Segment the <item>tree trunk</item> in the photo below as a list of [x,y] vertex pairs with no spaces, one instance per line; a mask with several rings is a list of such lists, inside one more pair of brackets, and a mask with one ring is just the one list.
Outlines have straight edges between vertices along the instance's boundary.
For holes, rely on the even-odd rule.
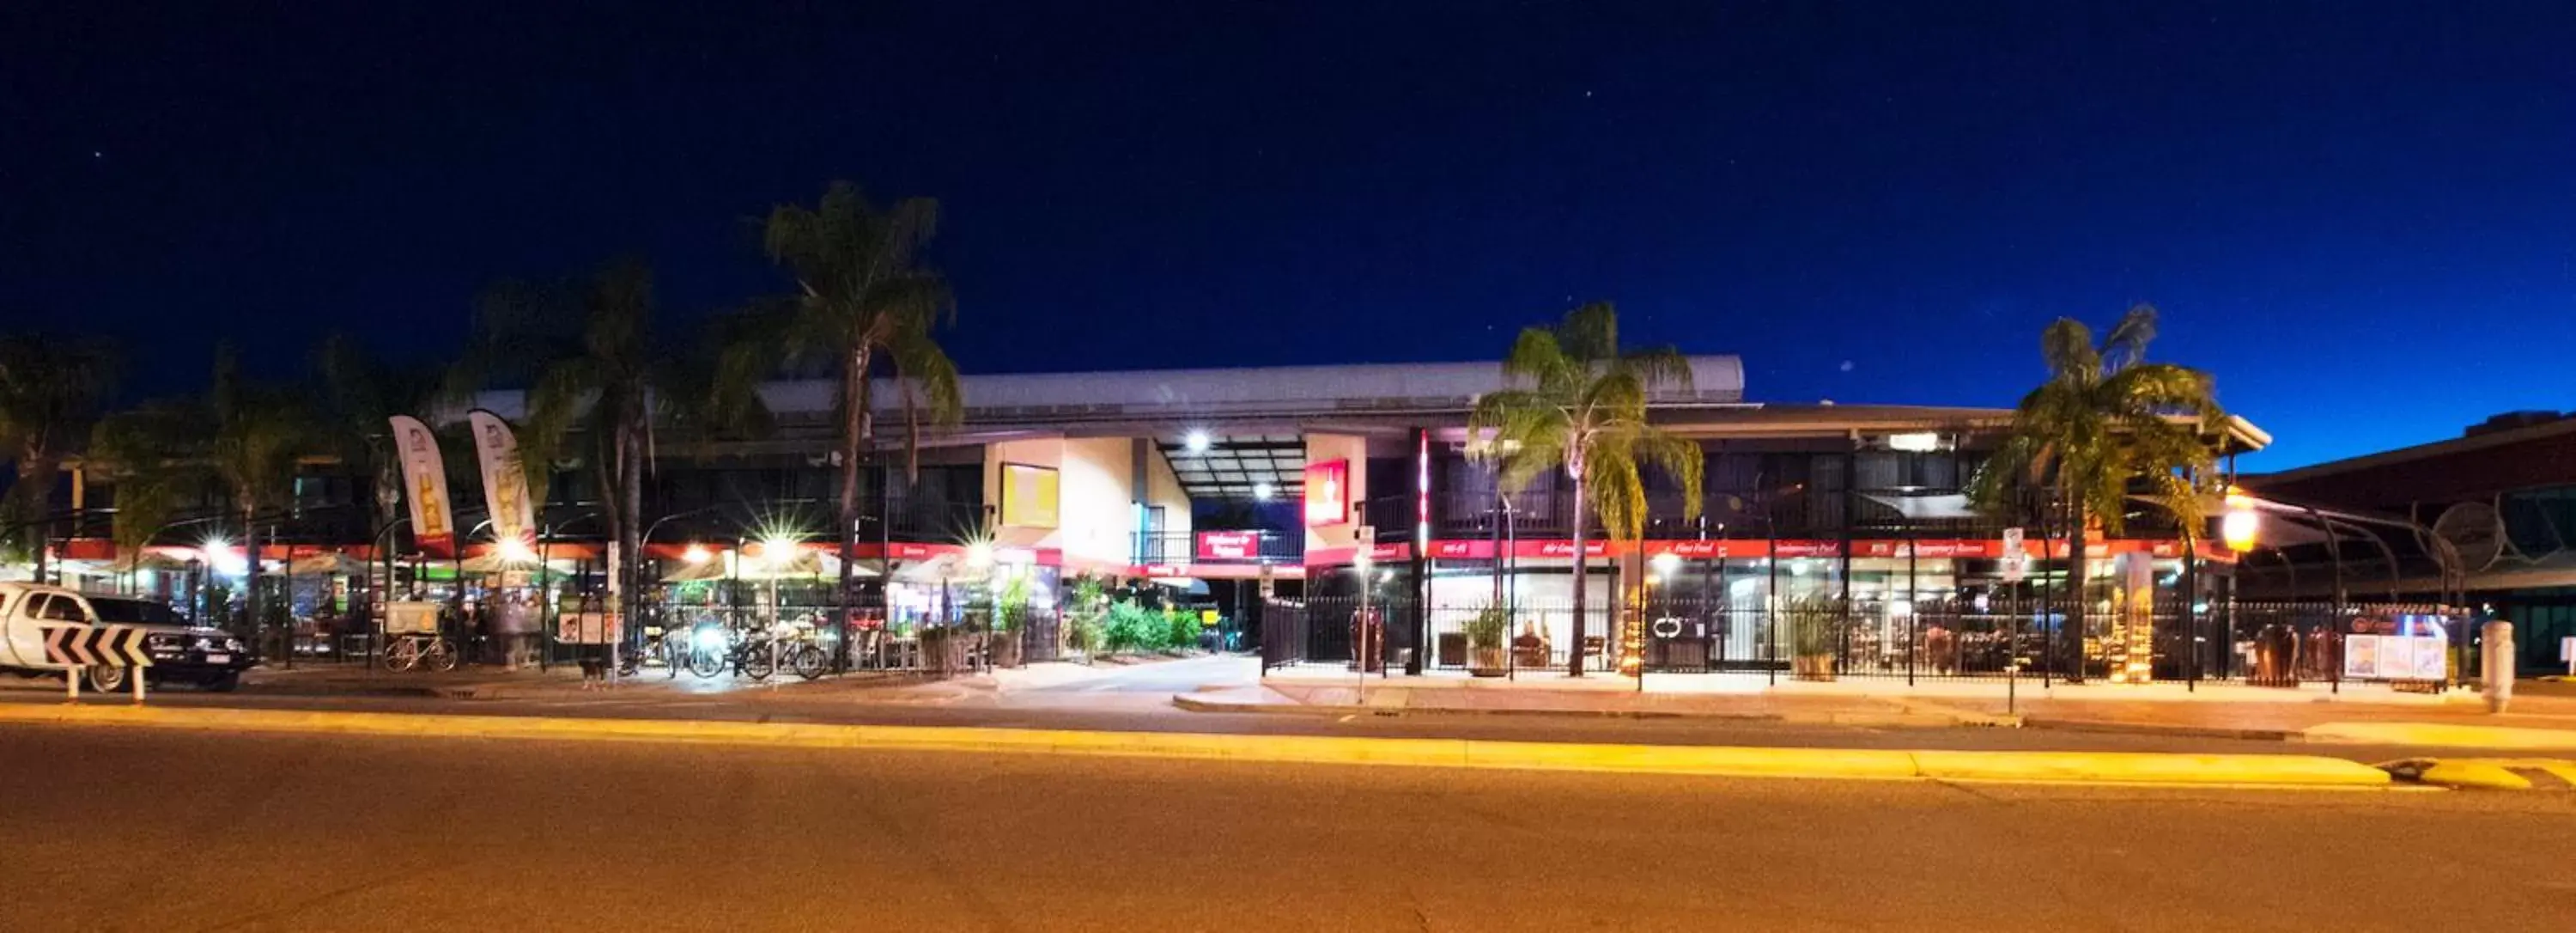
[[[840,567],[836,593],[837,607],[835,670],[846,670],[853,630],[855,606],[852,596],[858,539],[857,481],[860,469],[860,455],[872,424],[867,377],[870,353],[864,346],[853,352],[845,365],[843,392],[844,423],[841,441],[841,482],[838,517]],[[887,578],[891,576],[890,555],[887,555]],[[880,524],[888,520],[886,516],[879,515]]]
[[253,644],[265,646],[265,618],[260,597],[261,563],[259,559],[262,541],[254,503],[242,504],[244,523],[243,545],[246,559],[243,587],[247,634],[251,636]]
[[[635,421],[629,420],[621,431],[620,456],[621,470],[619,495],[623,520],[617,529],[622,568],[617,568],[623,582],[619,610],[623,625],[640,632],[641,574],[636,571],[641,565],[641,516],[642,432],[634,427]],[[626,630],[622,627],[615,637],[608,639],[606,676],[613,681],[619,666]]]
[[52,457],[31,449],[19,456],[17,481],[9,492],[12,497],[21,497],[27,507],[21,518],[30,523],[28,539],[32,549],[33,581],[39,584],[47,583],[51,525],[48,516],[52,483],[37,480],[57,470]]
[[1587,580],[1588,559],[1586,551],[1587,536],[1588,502],[1579,472],[1571,472],[1573,492],[1571,542],[1574,574],[1569,676],[1578,678],[1583,675],[1587,629]]
[[2069,513],[2070,563],[2069,599],[2064,626],[2069,660],[2064,680],[2070,683],[2081,683],[2085,678],[2084,636],[2087,630],[2086,617],[2089,598],[2089,572],[2084,509],[2080,498],[2070,498],[2067,508]]

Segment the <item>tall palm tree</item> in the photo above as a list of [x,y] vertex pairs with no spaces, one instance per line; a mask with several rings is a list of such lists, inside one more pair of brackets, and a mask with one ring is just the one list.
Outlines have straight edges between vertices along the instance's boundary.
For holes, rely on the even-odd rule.
[[875,438],[875,375],[890,375],[904,419],[907,470],[917,472],[920,433],[924,423],[953,424],[963,415],[957,368],[937,342],[933,331],[954,320],[954,299],[943,276],[920,263],[920,251],[936,233],[938,202],[914,197],[880,209],[849,182],[833,182],[815,206],[779,205],[764,225],[765,252],[794,278],[796,292],[752,305],[736,330],[744,338],[728,349],[718,375],[717,407],[729,410],[756,407],[756,382],[784,367],[823,367],[838,378],[838,533],[841,561],[839,627],[846,638],[853,608],[848,597],[856,563],[861,455],[871,449]]
[[0,536],[11,548],[31,551],[38,581],[46,573],[49,499],[65,449],[85,439],[114,388],[121,369],[121,355],[112,344],[95,339],[19,334],[0,337],[0,455],[14,462],[15,478],[0,506]]
[[[377,542],[398,519],[403,488],[400,462],[388,425],[394,415],[423,413],[448,399],[444,368],[432,365],[405,365],[378,358],[344,332],[327,335],[314,351],[313,364],[320,383],[321,412],[317,423],[325,444],[345,462],[366,469],[373,482],[368,528],[369,540]],[[377,598],[371,582],[367,600]]]
[[2074,571],[2067,626],[2077,653],[2069,676],[2082,676],[2080,649],[2087,601],[2083,597],[2087,523],[2097,520],[2108,535],[2123,533],[2132,494],[2140,495],[2177,517],[2187,536],[2202,526],[2201,484],[2217,454],[2211,436],[2225,419],[2207,372],[2173,364],[2146,361],[2146,350],[2156,333],[2157,311],[2139,303],[2096,343],[2093,331],[2077,320],[2061,318],[2042,332],[2042,350],[2049,376],[2018,403],[2010,436],[1972,478],[1971,497],[1989,512],[2027,514],[2030,500],[2040,494],[2052,495],[2069,531]]
[[120,543],[144,543],[175,509],[179,498],[197,490],[218,490],[241,523],[247,560],[244,587],[246,613],[254,627],[266,624],[260,584],[263,524],[288,504],[299,462],[328,450],[306,392],[290,386],[258,382],[243,376],[230,346],[218,347],[210,389],[201,397],[153,401],[102,420],[93,432],[92,453],[120,471],[115,534]]
[[1690,392],[1693,378],[1686,358],[1669,346],[1623,350],[1619,345],[1615,309],[1605,301],[1572,309],[1557,326],[1523,329],[1503,365],[1507,388],[1479,397],[1469,423],[1478,456],[1498,464],[1500,484],[1517,492],[1544,474],[1561,468],[1577,492],[1572,498],[1572,539],[1575,567],[1570,676],[1582,676],[1586,627],[1585,548],[1589,521],[1594,512],[1615,541],[1641,538],[1647,505],[1642,475],[1647,466],[1657,467],[1682,485],[1685,519],[1697,518],[1701,505],[1702,453],[1696,444],[1655,428],[1648,419],[1651,396],[1662,391]]
[[624,617],[633,618],[639,580],[633,570],[640,563],[643,481],[654,460],[653,425],[657,407],[676,406],[687,393],[672,383],[670,362],[677,357],[653,338],[654,297],[651,271],[638,261],[621,261],[607,265],[583,282],[504,283],[484,295],[479,339],[450,379],[460,392],[494,381],[530,380],[518,436],[535,500],[542,502],[550,465],[581,438],[592,446],[586,459],[602,490],[601,517],[618,550],[619,562],[609,570],[619,582]]

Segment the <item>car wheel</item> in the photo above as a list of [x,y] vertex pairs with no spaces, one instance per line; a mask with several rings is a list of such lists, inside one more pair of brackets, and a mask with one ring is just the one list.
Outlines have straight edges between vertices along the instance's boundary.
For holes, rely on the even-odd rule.
[[228,672],[222,674],[210,676],[201,682],[202,689],[212,692],[231,692],[239,686],[240,680],[240,672]]
[[110,693],[125,689],[129,675],[126,668],[120,666],[96,665],[88,668],[86,678],[91,689],[103,693]]

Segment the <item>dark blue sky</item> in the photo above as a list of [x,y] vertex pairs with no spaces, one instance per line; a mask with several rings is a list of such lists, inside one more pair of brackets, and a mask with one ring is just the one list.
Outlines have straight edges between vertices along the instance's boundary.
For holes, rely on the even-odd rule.
[[219,335],[285,374],[322,330],[345,325],[390,351],[435,356],[458,345],[475,291],[496,277],[574,272],[623,253],[653,261],[676,327],[780,281],[758,256],[749,218],[847,176],[884,195],[934,194],[948,212],[936,254],[962,299],[951,351],[969,371],[1494,357],[1514,330],[1589,297],[1617,300],[1631,337],[1744,356],[1755,399],[2008,405],[2038,374],[2036,332],[2056,315],[2105,322],[2139,299],[2167,313],[2157,355],[2217,371],[2224,402],[2277,433],[2279,448],[2248,465],[2273,468],[2445,436],[2497,409],[2576,407],[2566,369],[2576,332],[2576,11],[2563,3],[1216,3],[743,3],[641,12],[639,3],[132,4],[20,0],[0,10],[0,326],[86,326],[137,346],[145,391],[192,387]]

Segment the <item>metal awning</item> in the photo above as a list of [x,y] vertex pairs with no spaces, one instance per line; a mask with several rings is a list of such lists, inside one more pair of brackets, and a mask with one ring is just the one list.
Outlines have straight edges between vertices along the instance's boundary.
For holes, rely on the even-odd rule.
[[1188,435],[1157,438],[1157,444],[1188,496],[1194,500],[1257,500],[1265,487],[1272,500],[1283,500],[1302,495],[1305,443],[1297,434],[1216,435],[1210,432],[1204,449],[1192,451]]
[[1980,514],[1971,506],[1965,494],[1895,495],[1864,493],[1862,497],[1894,510],[1903,517],[1912,520],[1970,519]]

